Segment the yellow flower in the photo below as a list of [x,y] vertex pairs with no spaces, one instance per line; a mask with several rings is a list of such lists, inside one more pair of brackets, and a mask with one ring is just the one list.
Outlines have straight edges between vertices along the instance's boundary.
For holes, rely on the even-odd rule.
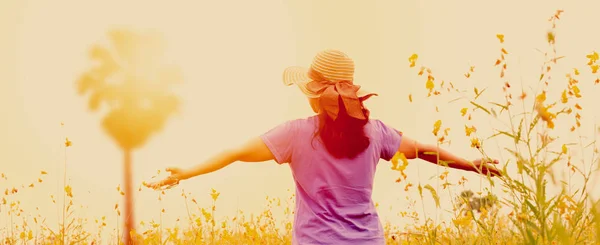
[[72,188],[68,185],[64,187],[65,193],[68,195],[66,196],[73,197],[72,190]]
[[502,34],[498,34],[495,36],[499,39],[500,43],[503,43],[504,41],[504,35]]
[[461,116],[465,116],[467,112],[468,108],[462,108],[461,111]]
[[441,120],[437,120],[434,125],[434,128],[432,132],[436,137],[440,129],[442,122]]
[[554,120],[556,116],[557,115],[548,111],[549,107],[547,107],[543,106],[541,101],[545,100],[545,96],[544,94],[543,99],[542,99],[537,100],[540,102],[536,103],[536,111],[538,112],[538,116],[544,121],[547,123],[548,128],[554,128],[553,118]]
[[221,194],[214,189],[211,189],[211,196],[214,202],[215,201],[216,201],[218,197],[218,196]]
[[455,225],[458,226],[464,227],[469,225],[470,224],[471,224],[472,219],[470,211],[468,214],[463,216],[452,220]]
[[465,128],[466,136],[470,136],[472,133],[477,131],[477,129],[473,126],[469,127],[465,125]]
[[476,148],[480,148],[481,144],[478,138],[472,138],[471,141],[471,147]]
[[410,59],[408,59],[410,63],[410,67],[414,67],[418,58],[418,55],[417,54],[413,54],[408,58]]
[[528,215],[524,213],[520,213],[522,214],[517,215],[517,219],[520,221],[524,221],[528,220]]
[[[405,170],[408,165],[408,161],[404,154],[404,153],[397,152],[393,157],[391,161],[392,163],[392,170],[396,170],[401,172]],[[399,165],[399,161],[397,160],[401,160],[402,161],[402,165]]]
[[433,81],[434,81],[433,77],[430,75],[427,80],[426,85],[426,89],[428,89],[431,93],[432,91],[433,90],[435,85],[434,85]]
[[561,100],[561,101],[563,104],[568,102],[568,99],[567,94],[565,89],[562,93]]

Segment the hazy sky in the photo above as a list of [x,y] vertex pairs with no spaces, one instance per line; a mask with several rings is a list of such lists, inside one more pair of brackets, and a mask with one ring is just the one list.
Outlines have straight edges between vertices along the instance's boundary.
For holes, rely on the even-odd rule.
[[[452,145],[445,147],[469,160],[479,156],[464,135],[464,121],[459,119],[459,110],[464,104],[447,104],[447,100],[425,100],[425,80],[409,69],[407,57],[417,52],[422,62],[431,67],[437,78],[451,81],[463,88],[493,86],[498,92],[503,83],[494,64],[500,49],[496,34],[505,33],[511,73],[506,77],[516,84],[532,85],[537,80],[543,55],[534,49],[546,49],[545,33],[549,26],[547,20],[557,8],[565,10],[558,32],[558,53],[568,56],[556,70],[556,88],[549,91],[556,97],[566,85],[564,74],[577,66],[587,75],[585,55],[600,47],[600,37],[594,32],[598,1],[419,1],[191,1],[176,3],[140,1],[29,1],[5,0],[0,3],[0,133],[0,172],[8,175],[9,181],[0,181],[0,189],[29,184],[37,179],[41,169],[50,172],[44,183],[19,194],[25,209],[34,212],[35,206],[51,222],[58,217],[48,195],[62,192],[57,189],[57,178],[61,178],[65,159],[63,140],[68,136],[74,143],[66,152],[67,172],[77,203],[88,207],[81,212],[87,217],[106,216],[115,223],[113,205],[121,199],[115,188],[122,182],[122,153],[100,127],[101,113],[88,113],[87,98],[76,95],[75,81],[90,65],[87,55],[88,49],[94,43],[106,43],[106,32],[112,28],[154,29],[163,33],[168,41],[170,57],[182,67],[186,82],[174,89],[184,102],[180,115],[171,118],[165,129],[134,154],[135,184],[148,179],[158,170],[170,166],[191,167],[221,150],[237,145],[287,120],[312,115],[306,100],[295,87],[284,87],[280,78],[286,66],[309,65],[315,53],[326,48],[341,49],[356,61],[356,82],[380,94],[367,102],[373,116],[424,142],[436,142],[431,130],[435,119],[444,119],[443,127],[452,127]],[[262,211],[266,196],[287,198],[294,188],[289,167],[268,163],[236,163],[221,171],[187,181],[168,193],[167,199],[159,203],[155,192],[144,190],[136,193],[137,219],[149,220],[158,217],[161,205],[167,209],[166,223],[184,215],[181,188],[193,194],[204,206],[210,205],[208,192],[212,187],[221,192],[217,211],[222,215],[232,215],[237,208],[250,212]],[[383,161],[375,183],[374,199],[381,204],[383,218],[402,223],[394,214],[407,206],[406,196],[417,197],[416,187],[407,193],[403,190],[406,183],[396,184],[397,173],[389,170],[389,164]],[[408,168],[409,182],[437,185],[437,181],[428,179],[442,169],[416,159]],[[590,108],[598,102],[593,99],[599,93],[590,75],[580,86],[584,97],[581,106]],[[463,175],[470,179],[467,189],[479,190],[487,185],[471,173],[451,171],[450,178],[454,184]],[[583,133],[591,138],[597,112],[588,110],[583,119]],[[481,117],[473,121],[484,134],[491,123]],[[448,193],[439,187],[443,205],[449,209]],[[463,75],[471,65],[476,65],[476,71],[468,81]],[[503,97],[500,93],[488,92],[489,99],[498,101]],[[494,149],[489,149],[502,160],[509,156]],[[428,211],[434,205],[428,195],[425,203]],[[0,228],[6,224],[5,215],[0,214]],[[434,113],[434,102],[440,105],[440,113]],[[412,92],[415,102],[409,103],[407,97]],[[386,211],[394,204],[394,212]],[[454,195],[463,189],[456,187]]]

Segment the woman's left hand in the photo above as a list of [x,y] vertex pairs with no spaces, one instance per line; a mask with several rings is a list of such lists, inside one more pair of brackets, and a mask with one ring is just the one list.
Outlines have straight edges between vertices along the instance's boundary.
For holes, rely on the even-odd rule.
[[181,168],[171,167],[173,168],[168,168],[165,170],[171,174],[163,180],[151,183],[144,183],[144,187],[145,186],[152,189],[160,189],[166,186],[167,189],[171,188],[179,184],[179,183],[183,178],[184,170],[180,169]]
[[488,159],[478,159],[472,162],[474,164],[476,169],[473,170],[475,171],[482,174],[482,175],[486,175],[491,174],[489,175],[493,177],[498,176],[502,176],[502,174],[499,169],[498,169],[494,166],[500,162],[498,160]]

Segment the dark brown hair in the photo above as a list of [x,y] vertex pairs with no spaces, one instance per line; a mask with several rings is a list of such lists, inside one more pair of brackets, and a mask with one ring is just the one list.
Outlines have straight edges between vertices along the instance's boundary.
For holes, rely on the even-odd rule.
[[363,112],[367,119],[359,119],[349,116],[343,103],[341,98],[338,99],[339,107],[338,119],[334,120],[321,109],[321,113],[319,113],[319,125],[318,129],[315,133],[315,137],[319,136],[328,152],[336,158],[347,158],[351,159],[354,158],[365,150],[370,144],[370,140],[365,132],[364,127],[369,121],[369,113],[367,109],[363,107]]

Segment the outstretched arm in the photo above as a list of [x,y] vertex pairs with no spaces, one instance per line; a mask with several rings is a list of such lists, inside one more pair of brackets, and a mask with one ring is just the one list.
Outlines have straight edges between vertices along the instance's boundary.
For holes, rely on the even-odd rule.
[[177,183],[182,180],[209,173],[216,171],[225,167],[236,161],[249,162],[261,162],[275,159],[273,155],[261,138],[257,137],[238,147],[223,151],[204,162],[190,169],[184,170],[177,168],[170,168],[166,169],[172,174],[164,180],[158,182],[146,185],[147,187],[154,188],[158,188],[167,185],[171,185]]
[[261,162],[275,159],[274,156],[264,143],[259,137],[257,137],[236,148],[224,151],[207,160],[206,162],[202,163],[191,169],[184,171],[180,179],[188,179],[200,175],[206,174],[223,168],[236,161],[249,162]]
[[[399,148],[399,152],[404,154],[407,159],[413,159],[418,158],[438,165],[445,163],[451,168],[480,173],[486,176],[489,172],[493,176],[501,175],[499,170],[487,163],[493,163],[497,165],[498,161],[484,162],[480,160],[476,160],[472,162],[457,156],[435,145],[426,144],[422,144],[414,140],[409,138],[404,135]],[[438,163],[438,155],[440,161]]]

